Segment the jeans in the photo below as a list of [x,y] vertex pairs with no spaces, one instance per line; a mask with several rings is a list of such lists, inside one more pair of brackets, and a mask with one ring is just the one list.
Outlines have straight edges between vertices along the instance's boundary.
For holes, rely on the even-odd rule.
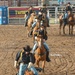
[[[36,41],[32,49],[32,52],[33,54],[36,49],[37,47],[37,42]],[[49,47],[45,41],[44,43],[43,43],[46,50],[47,51],[49,51]]]
[[64,19],[64,25],[68,24],[67,19]]
[[31,15],[27,15],[25,19],[25,25],[26,27],[26,22],[27,22],[30,16]]
[[63,19],[67,19],[68,15],[68,13],[65,13],[63,17]]
[[[20,65],[19,74],[17,75],[24,75],[24,74],[26,70],[28,65],[26,64],[21,63]],[[34,66],[32,66],[28,69],[30,70],[36,75],[38,75],[38,73],[36,69],[35,70]]]
[[45,42],[43,43],[46,50],[49,51],[49,47],[47,43]]
[[32,25],[32,28],[34,28],[36,24],[36,21],[34,21]]
[[36,51],[37,45],[37,41],[35,41],[35,43],[32,49],[32,53],[34,53],[35,49]]
[[35,74],[33,75],[38,75],[38,73],[36,69],[32,66],[31,65],[30,70]]
[[19,75],[24,75],[25,71],[27,68],[27,64],[20,63]]

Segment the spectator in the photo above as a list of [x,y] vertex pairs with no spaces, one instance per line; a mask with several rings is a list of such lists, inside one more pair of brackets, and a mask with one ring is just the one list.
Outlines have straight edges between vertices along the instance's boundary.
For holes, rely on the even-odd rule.
[[61,5],[64,3],[64,0],[58,0],[58,4]]

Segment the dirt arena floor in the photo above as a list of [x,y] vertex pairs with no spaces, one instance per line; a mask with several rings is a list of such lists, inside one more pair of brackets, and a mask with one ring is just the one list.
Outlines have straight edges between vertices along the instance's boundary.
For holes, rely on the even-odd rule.
[[[59,26],[57,25],[51,25],[48,29],[48,40],[46,41],[50,48],[50,55],[51,61],[50,63],[46,62],[45,71],[45,73],[44,74],[40,73],[38,74],[43,75],[75,75],[75,31],[74,29],[74,34],[73,36],[69,35],[68,34],[68,27],[66,27],[66,35],[59,35]],[[26,45],[27,44],[29,44],[32,48],[33,46],[33,42],[32,38],[28,38],[27,36],[26,29],[23,25],[0,25],[0,75],[15,75],[16,73],[16,69],[14,67],[14,62],[16,54],[19,50],[22,50],[22,47]],[[75,27],[74,28],[75,30]]]

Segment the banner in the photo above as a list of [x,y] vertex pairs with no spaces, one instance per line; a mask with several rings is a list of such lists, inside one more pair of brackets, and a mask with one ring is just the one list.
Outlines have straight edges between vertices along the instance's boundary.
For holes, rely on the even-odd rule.
[[[27,12],[28,8],[20,7],[9,7],[9,18],[24,18],[25,12]],[[38,8],[33,8],[34,11],[38,12]]]

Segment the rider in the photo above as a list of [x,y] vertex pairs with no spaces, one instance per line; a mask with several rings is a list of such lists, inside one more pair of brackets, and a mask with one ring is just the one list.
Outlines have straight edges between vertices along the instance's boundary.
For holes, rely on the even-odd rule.
[[48,12],[47,14],[47,9],[46,4],[43,4],[42,10],[41,8],[42,13],[45,13],[46,15],[46,16],[48,23],[48,28],[49,26],[49,17],[47,16]]
[[27,14],[25,18],[25,26],[27,26],[27,22],[30,16],[33,12],[33,7],[31,5],[28,10]]
[[71,5],[70,2],[68,2],[65,9],[64,15],[67,15],[63,17],[66,18],[68,17],[68,11],[72,12],[72,9],[70,5]]
[[[18,75],[24,75],[24,74],[27,69],[27,68],[31,70],[35,75],[38,75],[38,73],[36,69],[35,70],[34,66],[32,66],[34,62],[34,59],[32,53],[30,53],[31,48],[30,47],[28,44],[27,46],[23,47],[23,50],[17,53],[16,56],[14,67],[18,68],[17,67],[18,62],[19,64],[19,71]],[[31,65],[31,66],[30,67],[30,65]]]
[[[49,48],[46,42],[44,41],[47,40],[47,33],[44,29],[42,25],[40,28],[40,30],[38,30],[38,31],[35,35],[35,40],[37,40],[38,35],[42,35],[43,39],[43,42],[44,46],[46,49],[47,54],[46,55],[47,58],[46,59],[47,62],[50,62],[49,53]],[[34,54],[35,49],[36,51],[37,45],[37,41],[35,41],[35,43],[32,49],[32,53]]]
[[[42,15],[41,6],[38,11],[38,16],[36,17],[41,17],[39,16]],[[37,19],[36,21],[37,18],[35,20],[32,25],[32,30],[34,28],[37,22]]]
[[71,5],[69,1],[68,4],[66,6],[66,11],[68,11],[72,12],[72,9],[70,5]]
[[[38,16],[41,17],[43,12],[44,13],[47,15],[47,7],[46,9],[46,4],[44,4],[42,8],[41,6],[39,9]],[[33,21],[32,28],[33,29],[34,28],[37,22],[36,20],[34,23]],[[47,17],[48,23],[48,28],[49,26],[49,20],[48,15]]]
[[64,24],[65,26],[67,24],[68,12],[68,11],[72,12],[72,9],[70,5],[71,5],[69,1],[66,6],[65,11],[63,16]]

